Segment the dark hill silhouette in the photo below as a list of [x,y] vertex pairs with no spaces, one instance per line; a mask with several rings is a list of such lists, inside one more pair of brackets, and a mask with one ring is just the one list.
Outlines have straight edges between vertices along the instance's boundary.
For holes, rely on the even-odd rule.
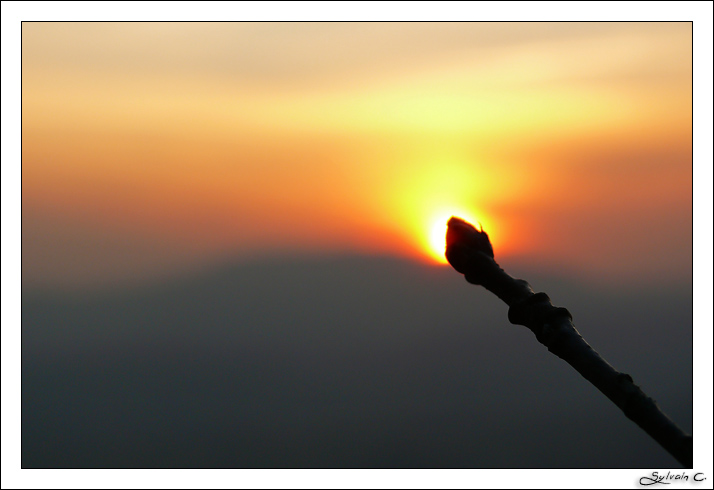
[[[453,270],[386,258],[334,257],[231,265],[151,287],[78,296],[24,293],[22,305],[22,466],[36,467],[677,467],[677,462],[568,367],[532,341],[532,332],[507,323],[505,306],[489,294],[476,295]],[[665,293],[606,294],[567,281],[528,273],[529,282],[572,311],[580,331],[614,363],[628,370],[684,430],[692,431],[691,289]]]

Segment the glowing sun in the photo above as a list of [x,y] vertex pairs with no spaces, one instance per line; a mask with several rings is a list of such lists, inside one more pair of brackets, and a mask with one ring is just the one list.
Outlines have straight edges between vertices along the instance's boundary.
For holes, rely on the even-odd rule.
[[453,216],[461,218],[479,228],[481,221],[477,218],[471,212],[463,210],[453,209],[435,214],[429,222],[428,227],[428,233],[426,243],[428,251],[431,257],[441,264],[448,264],[445,255],[445,240],[448,220]]

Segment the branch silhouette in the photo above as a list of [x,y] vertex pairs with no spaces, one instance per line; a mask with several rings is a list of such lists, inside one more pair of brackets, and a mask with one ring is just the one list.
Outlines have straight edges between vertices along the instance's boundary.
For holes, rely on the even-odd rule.
[[446,238],[446,258],[455,270],[463,274],[469,283],[483,286],[497,296],[509,306],[508,317],[511,323],[526,326],[548,350],[568,363],[612,401],[633,421],[654,439],[686,468],[692,468],[693,462],[692,436],[685,433],[661,411],[654,400],[646,395],[633,381],[630,375],[618,371],[607,362],[586,342],[575,328],[569,311],[565,308],[553,306],[548,296],[543,292],[535,293],[527,281],[511,277],[495,262],[493,250],[487,234],[460,218],[452,217],[448,223]]

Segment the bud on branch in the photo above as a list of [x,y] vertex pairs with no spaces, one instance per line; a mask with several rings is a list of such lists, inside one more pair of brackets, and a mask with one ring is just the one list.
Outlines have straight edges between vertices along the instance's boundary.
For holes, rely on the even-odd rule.
[[534,333],[538,341],[544,345],[554,354],[567,362],[611,400],[632,420],[651,436],[686,468],[691,468],[693,464],[693,453],[692,437],[684,432],[662,412],[653,399],[649,397],[634,383],[630,375],[617,371],[598,354],[582,337],[573,325],[572,317],[567,309],[553,306],[546,293],[535,293],[526,281],[513,278],[501,269],[495,261],[493,249],[486,232],[461,219],[452,216],[447,225],[445,257],[455,270],[463,274],[469,283],[480,285],[495,294],[509,306],[508,318],[511,323],[526,326]]

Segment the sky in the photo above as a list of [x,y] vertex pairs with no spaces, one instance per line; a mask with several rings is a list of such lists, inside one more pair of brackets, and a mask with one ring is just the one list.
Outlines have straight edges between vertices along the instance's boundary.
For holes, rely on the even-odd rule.
[[574,275],[603,283],[637,283],[665,277],[683,284],[691,281],[692,245],[692,24],[686,23],[24,23],[22,29],[22,288],[82,288],[139,282],[220,259],[349,252],[404,257],[442,265],[445,222],[453,214],[481,223],[490,236],[499,257],[516,257],[569,271]]
[[[615,367],[631,374],[685,430],[692,430],[691,407],[702,407],[703,385],[691,367],[693,271],[693,218],[692,85],[692,24],[688,22],[628,23],[42,23],[22,22],[21,213],[23,369],[23,460],[36,464],[54,456],[73,463],[90,448],[142,444],[136,458],[156,461],[155,447],[186,428],[204,435],[172,442],[173,464],[185,463],[186,444],[211,463],[260,439],[255,461],[286,461],[269,449],[273,424],[287,424],[284,449],[299,455],[304,430],[314,458],[329,456],[339,463],[377,443],[419,463],[420,436],[434,448],[463,444],[488,466],[626,465],[634,460],[664,467],[674,464],[602,396],[529,337],[506,322],[503,305],[466,285],[442,260],[444,225],[452,213],[481,224],[490,235],[499,263],[573,311],[579,330]],[[537,446],[554,422],[564,429],[552,439],[553,461]],[[234,440],[233,408],[256,425]],[[74,443],[48,454],[40,443],[49,433]],[[216,422],[207,423],[194,401],[209,393]],[[87,465],[118,461],[111,450],[91,450]],[[531,469],[492,481],[533,483]],[[463,461],[464,454],[451,449],[427,463]],[[528,369],[503,359],[497,346],[506,344]],[[236,373],[237,392],[224,391],[227,371]],[[450,414],[435,430],[429,426],[444,409]],[[351,438],[334,439],[334,428],[354,432]],[[124,426],[143,427],[137,440]],[[157,425],[168,402],[174,409]],[[479,436],[469,442],[462,426]],[[187,364],[197,369],[182,379]]]

